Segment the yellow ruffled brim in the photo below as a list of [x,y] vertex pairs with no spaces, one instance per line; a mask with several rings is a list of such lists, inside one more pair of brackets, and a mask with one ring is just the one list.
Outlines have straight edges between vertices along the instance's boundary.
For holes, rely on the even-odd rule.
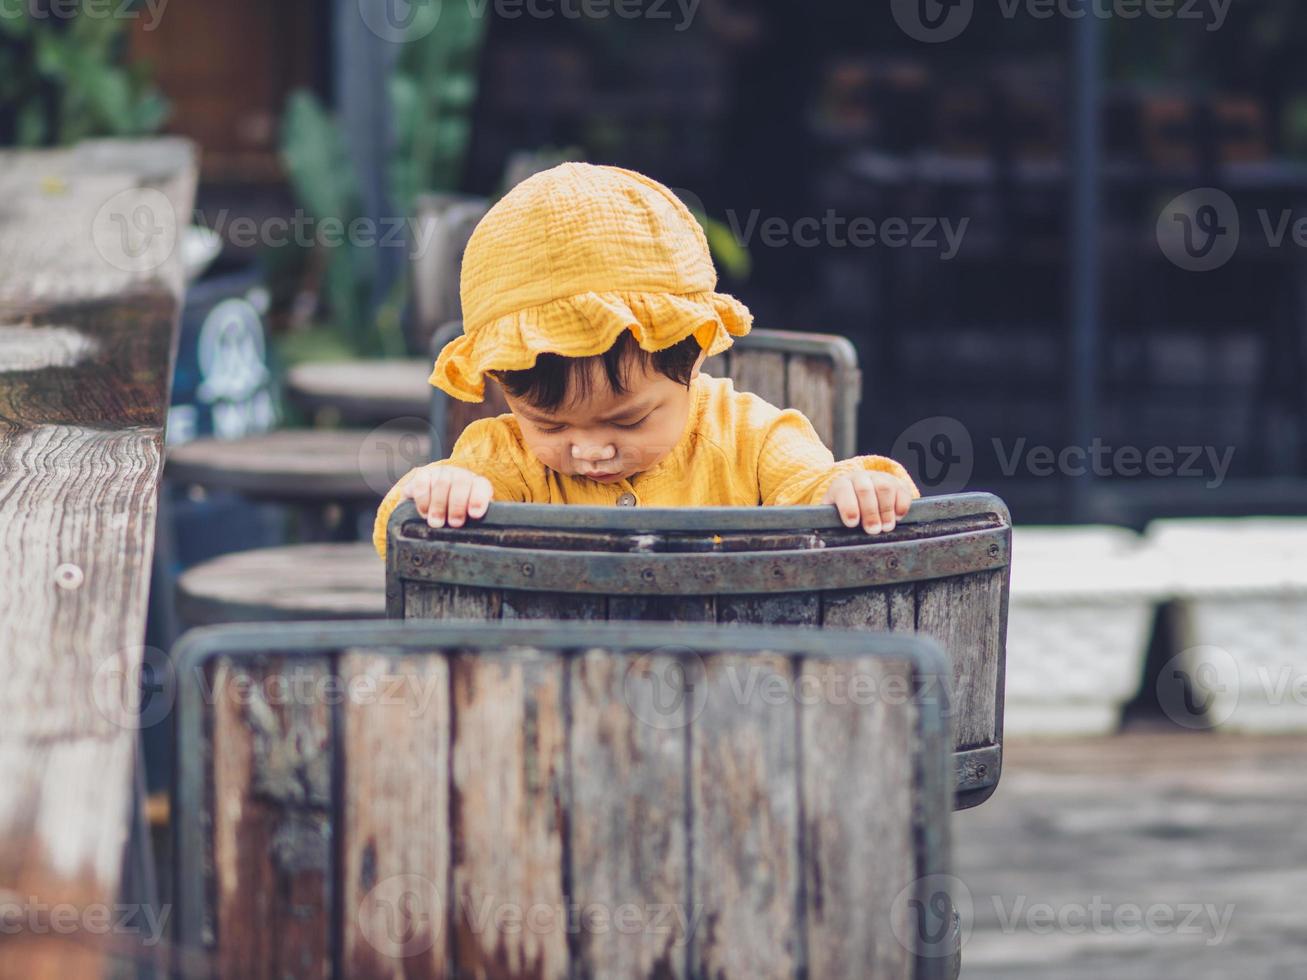
[[665,349],[693,334],[710,357],[729,349],[734,338],[750,332],[753,316],[744,304],[727,294],[710,291],[684,294],[644,292],[588,292],[562,298],[516,312],[477,327],[474,336],[463,335],[448,343],[438,356],[428,382],[455,398],[471,402],[484,401],[484,373],[489,370],[521,370],[534,366],[538,354],[548,352],[570,357],[593,356],[609,349],[623,330],[630,329],[641,348],[650,352]]

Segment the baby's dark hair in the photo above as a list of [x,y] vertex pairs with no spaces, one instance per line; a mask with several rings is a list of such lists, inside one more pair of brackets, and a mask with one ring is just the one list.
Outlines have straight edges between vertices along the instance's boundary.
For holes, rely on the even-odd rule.
[[640,347],[631,330],[623,330],[605,353],[575,358],[548,352],[538,354],[535,366],[526,369],[488,371],[512,397],[521,399],[541,411],[552,412],[566,401],[573,378],[579,378],[579,396],[583,399],[589,396],[590,370],[584,362],[600,360],[613,392],[619,395],[626,393],[625,383],[633,366],[638,365],[647,369],[651,361],[653,370],[683,385],[689,386],[692,368],[702,349],[698,341],[692,334],[670,347],[651,353]]

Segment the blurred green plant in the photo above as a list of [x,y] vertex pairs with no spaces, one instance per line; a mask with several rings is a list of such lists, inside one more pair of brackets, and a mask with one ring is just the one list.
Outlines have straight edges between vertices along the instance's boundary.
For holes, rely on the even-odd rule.
[[[458,190],[468,147],[477,77],[476,70],[486,22],[469,3],[444,6],[438,29],[403,45],[388,86],[395,142],[387,173],[389,203],[396,216],[412,216],[414,202],[420,193]],[[406,354],[401,315],[407,300],[407,276],[400,276],[386,298],[370,313],[378,271],[376,248],[351,242],[347,240],[321,257],[321,291],[330,316],[306,334],[287,336],[283,353],[288,361],[336,356],[388,357]],[[282,124],[281,155],[298,203],[318,222],[338,218],[346,228],[363,213],[359,177],[348,154],[341,124],[310,91],[298,90],[290,96]]]
[[127,18],[84,15],[34,17],[28,3],[13,3],[0,8],[0,144],[34,147],[65,145],[93,137],[147,135],[158,131],[169,115],[168,103],[149,81],[147,68],[140,64],[124,64]]

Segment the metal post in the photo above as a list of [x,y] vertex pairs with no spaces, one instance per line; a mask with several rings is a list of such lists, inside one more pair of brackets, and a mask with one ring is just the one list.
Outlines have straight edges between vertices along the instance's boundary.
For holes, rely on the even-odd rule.
[[[1100,164],[1101,131],[1100,98],[1103,34],[1103,21],[1088,8],[1084,17],[1072,21],[1072,144],[1069,164],[1071,176],[1070,225],[1070,321],[1071,325],[1069,407],[1071,445],[1089,447],[1099,424],[1097,398],[1099,351],[1101,341],[1100,222],[1102,202]],[[1087,467],[1085,475],[1072,480],[1070,487],[1071,518],[1082,522],[1091,518],[1092,473]]]
[[[379,238],[388,225],[381,222],[392,217],[387,182],[387,163],[394,151],[389,95],[389,83],[401,43],[393,39],[399,28],[390,25],[396,19],[386,0],[336,0],[334,5],[335,25],[335,81],[336,103],[342,120],[348,151],[358,174],[364,217],[373,222]],[[374,313],[403,271],[403,249],[376,247],[377,278],[370,304]]]

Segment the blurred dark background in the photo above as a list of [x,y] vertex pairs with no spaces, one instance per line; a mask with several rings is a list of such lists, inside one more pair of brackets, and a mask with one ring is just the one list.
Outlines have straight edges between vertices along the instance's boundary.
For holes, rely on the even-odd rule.
[[[126,25],[124,61],[147,73],[169,107],[159,126],[195,138],[204,150],[199,208],[204,218],[288,214],[307,200],[291,144],[297,91],[334,117],[365,214],[406,208],[412,189],[399,193],[393,168],[413,142],[404,103],[446,85],[442,137],[456,140],[436,189],[493,197],[516,153],[552,153],[638,169],[693,197],[716,226],[723,287],[749,303],[760,326],[842,333],[857,345],[864,374],[860,450],[901,454],[929,489],[993,488],[1024,522],[1102,520],[1139,526],[1157,515],[1300,512],[1307,503],[1307,346],[1302,249],[1290,240],[1271,248],[1257,215],[1306,217],[1307,163],[1307,12],[1293,0],[1171,5],[1172,17],[1129,16],[1129,1],[1110,17],[1072,17],[1079,4],[976,4],[962,30],[922,41],[909,23],[913,4],[707,0],[692,8],[644,2],[645,17],[563,16],[531,17],[522,5],[490,2],[468,28],[468,5],[445,3],[432,36],[440,58],[413,67],[409,45],[372,43],[354,2],[227,0],[221,4],[174,0],[152,28],[144,15]],[[369,272],[359,313],[322,284],[332,274],[312,257],[228,242],[218,267],[257,261],[270,293],[268,329],[281,350],[307,322],[365,318],[397,271],[382,260]],[[1177,196],[1201,187],[1228,192],[1243,222],[1238,250],[1228,262],[1204,272],[1182,268],[1159,246],[1158,218]],[[1151,478],[1120,458],[1097,477],[1042,467],[1028,452],[1094,444],[1172,453],[1170,477],[1199,449],[1187,478]],[[825,232],[800,242],[796,222],[902,219],[936,245],[857,245]],[[19,112],[0,113],[0,141],[56,142],[60,134],[24,131]],[[943,245],[942,221],[966,230],[954,255]],[[784,231],[771,239],[761,229],[773,218]],[[930,0],[918,11],[952,13]]]

